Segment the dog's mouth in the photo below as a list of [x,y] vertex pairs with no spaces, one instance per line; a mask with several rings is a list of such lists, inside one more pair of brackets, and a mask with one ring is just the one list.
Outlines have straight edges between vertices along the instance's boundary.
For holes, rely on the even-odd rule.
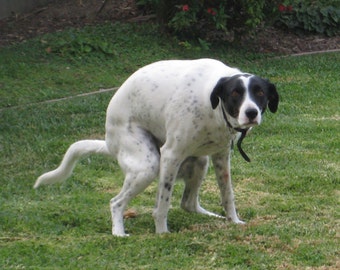
[[250,128],[255,126],[259,125],[259,122],[257,121],[249,121],[249,122],[242,124],[241,124],[239,128],[244,129]]

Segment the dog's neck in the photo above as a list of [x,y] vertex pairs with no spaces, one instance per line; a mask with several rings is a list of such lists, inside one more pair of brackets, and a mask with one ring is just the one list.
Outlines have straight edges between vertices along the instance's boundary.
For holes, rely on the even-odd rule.
[[249,129],[249,128],[242,129],[242,128],[233,127],[227,118],[227,117],[224,106],[222,100],[219,102],[221,103],[221,107],[224,120],[225,120],[227,127],[241,133],[241,137],[238,139],[237,146],[240,153],[243,158],[248,162],[252,161],[250,159],[244,151],[241,146],[243,140],[246,136],[247,132]]

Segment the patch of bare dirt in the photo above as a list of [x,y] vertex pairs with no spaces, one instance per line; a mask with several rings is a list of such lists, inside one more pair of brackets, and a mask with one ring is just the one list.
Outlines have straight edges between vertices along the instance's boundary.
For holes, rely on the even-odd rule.
[[[37,8],[30,13],[20,14],[14,14],[8,18],[0,20],[0,47],[24,41],[31,38],[44,34],[59,31],[69,27],[80,28],[86,25],[92,25],[105,22],[128,21],[133,21],[138,22],[150,19],[150,16],[143,16],[143,11],[138,9],[134,0],[108,0],[104,1],[92,0],[57,0],[45,6]],[[262,28],[254,32],[251,38],[247,38],[242,41],[245,46],[251,46],[255,51],[267,53],[268,52],[276,52],[284,54],[291,54],[309,52],[335,50],[340,50],[340,37],[327,37],[320,35],[300,35],[271,27],[269,28]]]
[[133,18],[139,17],[139,13],[134,0],[108,0],[104,1],[92,0],[56,0],[45,6],[39,7],[29,13],[19,14],[14,14],[10,17],[0,21],[0,46],[4,46],[24,41],[31,38],[44,34],[59,31],[69,27],[80,28],[88,25],[92,25],[107,22],[126,21]]
[[303,34],[299,34],[272,27],[268,27],[266,28],[262,28],[256,31],[253,35],[253,39],[247,39],[248,45],[252,45],[256,52],[262,52],[266,53],[271,52],[278,52],[284,54],[297,54],[313,52],[326,51],[335,51],[340,50],[340,36],[329,37],[322,35]]

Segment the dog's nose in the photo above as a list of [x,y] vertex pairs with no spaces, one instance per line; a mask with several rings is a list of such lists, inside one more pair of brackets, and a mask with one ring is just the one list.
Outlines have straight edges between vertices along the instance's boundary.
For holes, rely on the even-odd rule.
[[249,120],[253,120],[257,117],[258,113],[259,112],[255,109],[247,109],[245,113]]

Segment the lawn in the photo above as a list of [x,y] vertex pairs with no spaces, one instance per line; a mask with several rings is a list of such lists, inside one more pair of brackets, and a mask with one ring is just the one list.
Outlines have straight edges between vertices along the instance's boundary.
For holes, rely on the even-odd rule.
[[[281,57],[251,53],[247,50],[225,46],[213,46],[206,50],[195,44],[188,44],[159,34],[156,28],[149,25],[142,26],[118,24],[86,28],[81,32],[72,30],[31,40],[25,43],[0,49],[0,269],[247,269],[336,269],[340,268],[339,231],[340,164],[339,159],[340,136],[339,89],[340,52],[293,57]],[[179,206],[183,186],[181,182],[176,183],[169,216],[170,234],[156,235],[151,215],[156,197],[157,181],[131,202],[129,207],[137,212],[137,217],[125,220],[126,228],[132,237],[120,238],[111,236],[111,220],[108,201],[120,190],[123,176],[116,162],[96,155],[81,161],[77,166],[72,177],[63,183],[34,190],[32,186],[39,175],[56,167],[70,143],[80,139],[104,137],[105,110],[114,91],[82,96],[77,95],[118,86],[134,71],[145,64],[163,59],[186,59],[202,57],[216,58],[245,71],[269,78],[276,85],[282,99],[277,114],[267,112],[261,126],[255,128],[244,141],[243,148],[253,161],[247,164],[236,150],[232,155],[232,169],[237,208],[240,216],[247,224],[243,226],[231,224],[221,220],[184,212]],[[219,201],[219,194],[212,166],[201,190],[201,202],[204,207],[217,213],[222,211]],[[69,97],[70,98],[52,102],[45,101]]]

